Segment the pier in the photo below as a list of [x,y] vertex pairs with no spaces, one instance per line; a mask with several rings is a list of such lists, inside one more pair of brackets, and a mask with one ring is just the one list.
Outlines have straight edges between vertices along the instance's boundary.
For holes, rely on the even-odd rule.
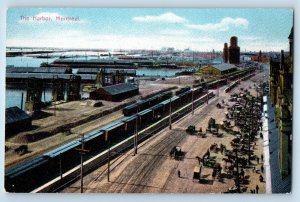
[[[81,76],[81,83],[88,83],[95,82],[100,68],[77,68],[55,67],[6,67],[6,84],[23,84],[30,80],[34,78],[43,80],[43,83],[51,83],[54,78],[57,79],[69,80],[71,75]],[[115,69],[104,69],[104,76],[109,76],[117,74],[123,76],[136,76],[136,71],[132,69],[121,69],[123,70]]]

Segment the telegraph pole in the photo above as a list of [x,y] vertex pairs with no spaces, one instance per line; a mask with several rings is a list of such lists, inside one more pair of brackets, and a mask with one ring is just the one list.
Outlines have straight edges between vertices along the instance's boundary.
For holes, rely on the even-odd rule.
[[209,101],[208,93],[209,95],[208,90],[208,85],[207,87],[207,97],[206,95],[207,99],[207,106],[208,104],[208,99]]
[[139,130],[138,127],[138,113],[136,116],[135,126],[136,130],[135,137],[135,141],[134,154],[137,154],[137,139]]
[[110,182],[110,141],[108,141],[108,160],[107,173],[108,173],[107,176],[107,181]]
[[137,154],[137,144],[138,130],[138,108],[137,110],[136,117],[135,128],[134,143],[134,154],[133,155]]
[[81,184],[81,193],[83,193],[83,159],[84,145],[84,134],[82,134],[81,139],[81,149],[80,153],[81,159],[81,170],[80,174]]
[[171,104],[171,98],[170,96],[169,110],[169,128],[171,131],[172,127],[172,123],[171,120],[172,122],[171,117],[172,113]]
[[84,134],[81,134],[81,147],[82,148],[78,149],[75,150],[79,151],[81,163],[80,165],[81,165],[80,170],[80,174],[81,188],[80,186],[81,190],[81,193],[83,193],[83,154],[86,152],[88,152],[88,150],[85,150],[84,147]]
[[192,90],[192,115],[194,115],[194,90]]

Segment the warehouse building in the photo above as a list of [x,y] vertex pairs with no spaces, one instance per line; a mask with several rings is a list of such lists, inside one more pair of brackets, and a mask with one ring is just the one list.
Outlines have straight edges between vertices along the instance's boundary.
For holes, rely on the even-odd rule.
[[7,138],[16,133],[21,131],[22,130],[26,130],[30,129],[32,125],[32,121],[31,117],[22,110],[19,108],[15,106],[15,107],[6,108],[5,117],[6,118],[5,123],[5,133],[6,138]]
[[222,63],[222,64],[211,65],[205,66],[204,67],[200,69],[200,73],[204,75],[222,75],[226,74],[231,73],[237,70],[237,67],[235,65],[226,63]]
[[139,89],[135,85],[128,83],[121,83],[123,84],[119,84],[100,88],[90,93],[90,99],[97,100],[104,100],[111,101],[115,102],[120,101],[133,96],[139,94]]

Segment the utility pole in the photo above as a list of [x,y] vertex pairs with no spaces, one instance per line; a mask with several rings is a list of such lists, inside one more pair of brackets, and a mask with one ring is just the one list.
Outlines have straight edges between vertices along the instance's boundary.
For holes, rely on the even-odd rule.
[[83,159],[84,145],[84,134],[82,134],[81,137],[81,148],[80,152],[81,160],[81,170],[80,174],[81,184],[81,193],[83,193]]
[[108,160],[107,173],[108,173],[107,176],[107,181],[110,182],[110,141],[108,141]]
[[171,117],[172,113],[171,104],[171,98],[170,96],[169,110],[169,127],[170,131],[172,128],[172,122]]
[[194,90],[192,88],[192,115],[194,115]]
[[78,149],[75,150],[79,151],[81,163],[80,174],[81,188],[80,186],[81,190],[81,193],[83,193],[83,155],[84,153],[89,151],[90,150],[85,150],[84,147],[84,134],[81,134],[81,147],[82,148]]
[[209,96],[208,87],[207,85],[207,97],[206,95],[207,99],[207,106],[208,104]]
[[134,142],[134,154],[133,155],[137,154],[137,144],[138,130],[138,109],[137,107],[136,118],[135,127]]

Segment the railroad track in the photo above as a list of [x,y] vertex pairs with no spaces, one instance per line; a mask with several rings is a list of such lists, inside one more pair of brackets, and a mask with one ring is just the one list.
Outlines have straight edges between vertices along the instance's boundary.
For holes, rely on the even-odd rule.
[[176,131],[170,135],[167,136],[157,143],[149,147],[146,154],[140,153],[136,158],[122,173],[114,182],[108,191],[111,192],[121,192],[127,187],[123,185],[125,183],[129,185],[129,189],[125,192],[134,193],[140,193],[143,189],[152,178],[152,177],[156,172],[156,170],[166,158],[168,158],[170,150],[175,146],[176,146],[187,136],[183,132]]

